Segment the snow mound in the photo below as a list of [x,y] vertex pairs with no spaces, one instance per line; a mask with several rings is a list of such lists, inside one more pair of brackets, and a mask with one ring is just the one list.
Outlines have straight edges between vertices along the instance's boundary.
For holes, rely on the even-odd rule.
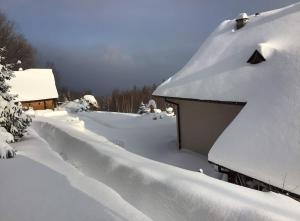
[[156,162],[130,153],[100,137],[87,133],[77,132],[66,125],[60,124],[54,125],[46,119],[39,119],[39,121],[34,121],[33,125],[35,129],[64,160],[72,165],[83,173],[92,177],[112,188],[120,194],[120,196],[152,220],[171,220],[175,221],[190,220],[231,220],[297,220],[300,216],[300,207],[299,203],[282,195],[271,193],[264,193],[241,187],[211,178],[199,172],[192,172]]
[[[233,102],[246,102],[245,107],[218,139],[213,146],[209,153],[209,160],[230,169],[272,185],[300,195],[300,120],[299,116],[300,106],[300,42],[298,38],[300,34],[300,3],[280,9],[250,16],[246,25],[242,29],[232,32],[236,24],[235,20],[225,21],[218,27],[204,43],[190,61],[177,73],[157,88],[154,94],[158,96],[186,98],[200,100],[228,101]],[[260,51],[267,61],[258,64],[250,64],[246,62],[256,50]]]

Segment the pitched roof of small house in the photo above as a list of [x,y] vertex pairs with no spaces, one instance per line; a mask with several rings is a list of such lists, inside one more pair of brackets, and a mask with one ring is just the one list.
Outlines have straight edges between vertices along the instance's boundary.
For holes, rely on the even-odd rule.
[[[295,4],[284,8],[263,13],[258,16],[249,16],[249,21],[243,29],[235,31],[236,20],[228,20],[223,22],[219,26],[204,43],[193,57],[181,70],[158,87],[154,94],[158,96],[205,100],[243,102],[247,103],[240,113],[216,141],[209,153],[209,160],[223,166],[300,195],[300,43],[299,39],[300,33],[300,4]],[[258,64],[252,64],[246,63],[256,50],[267,60]]]
[[9,83],[11,85],[10,94],[17,94],[18,96],[15,101],[27,101],[42,100],[49,99],[58,98],[58,94],[53,73],[51,69],[28,69],[23,71],[14,71],[15,77],[11,79]]

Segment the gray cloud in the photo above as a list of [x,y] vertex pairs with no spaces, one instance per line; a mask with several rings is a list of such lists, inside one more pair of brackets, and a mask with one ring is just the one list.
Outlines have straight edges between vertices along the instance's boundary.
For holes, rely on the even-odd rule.
[[244,11],[251,13],[273,9],[298,1],[299,0],[229,0],[225,1],[213,0],[167,0],[163,1],[155,0],[148,1],[140,0],[11,0],[0,0],[0,7],[6,11],[10,18],[16,21],[20,30],[37,49],[39,53],[39,58],[41,63],[48,61],[54,62],[60,71],[63,84],[68,87],[82,89],[91,89],[98,94],[107,94],[114,88],[124,88],[139,85],[158,83],[170,76],[180,69],[190,58],[209,34],[222,20],[234,18],[239,12]]

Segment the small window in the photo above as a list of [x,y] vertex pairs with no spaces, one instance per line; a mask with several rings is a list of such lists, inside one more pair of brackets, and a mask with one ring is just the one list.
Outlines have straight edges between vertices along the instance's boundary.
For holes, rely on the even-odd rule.
[[255,51],[252,55],[247,62],[248,63],[252,64],[256,64],[266,61],[266,60],[261,53],[257,50],[255,50]]

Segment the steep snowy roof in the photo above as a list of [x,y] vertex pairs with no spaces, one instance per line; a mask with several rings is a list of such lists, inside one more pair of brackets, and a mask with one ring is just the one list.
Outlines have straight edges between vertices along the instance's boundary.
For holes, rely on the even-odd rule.
[[27,101],[40,100],[47,99],[58,98],[58,93],[56,88],[55,81],[53,73],[51,69],[26,69],[28,70],[14,72],[15,77],[10,80],[11,89],[9,93],[18,95],[16,101]]
[[[300,4],[295,4],[284,8],[263,13],[258,16],[249,16],[249,21],[246,26],[239,30],[235,30],[235,20],[226,20],[215,30],[185,67],[158,87],[154,94],[159,96],[189,98],[203,100],[230,101],[247,102],[246,106],[218,139],[209,153],[209,160],[228,168],[295,193],[300,194],[300,43],[299,39],[300,33]],[[257,49],[267,61],[258,64],[250,64],[246,62]]]

